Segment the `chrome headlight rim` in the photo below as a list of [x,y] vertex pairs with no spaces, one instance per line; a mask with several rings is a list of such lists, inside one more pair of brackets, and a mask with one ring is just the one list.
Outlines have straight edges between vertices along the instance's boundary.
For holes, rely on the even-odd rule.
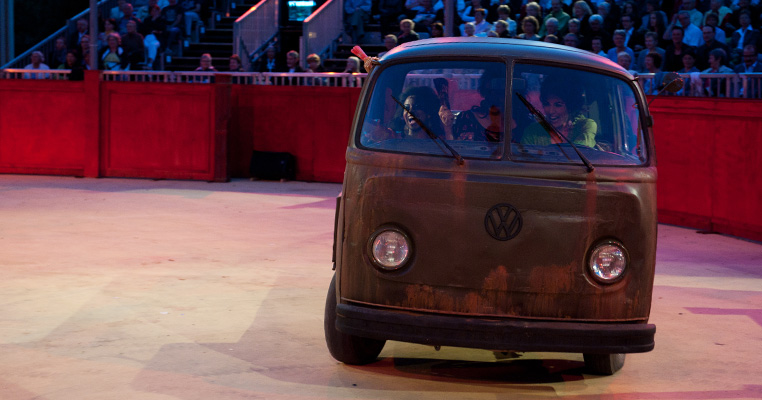
[[[405,230],[395,225],[384,225],[375,230],[370,236],[367,245],[367,257],[372,265],[376,268],[384,272],[397,272],[409,265],[414,253],[414,246],[410,237]],[[374,255],[374,243],[379,236],[386,232],[393,232],[402,236],[408,248],[407,255],[405,259],[396,266],[387,266],[381,263]]]
[[[628,273],[630,265],[630,258],[626,248],[621,241],[610,238],[597,241],[591,248],[588,255],[585,269],[593,281],[599,284],[608,286],[622,281]],[[615,246],[621,253],[624,261],[624,265],[621,272],[614,278],[608,279],[596,274],[593,263],[595,257],[598,249],[601,249],[606,246]]]

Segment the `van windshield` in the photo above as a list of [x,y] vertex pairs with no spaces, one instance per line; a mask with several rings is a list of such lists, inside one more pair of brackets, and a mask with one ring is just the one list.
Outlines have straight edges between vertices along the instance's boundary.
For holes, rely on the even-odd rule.
[[409,153],[451,156],[451,152],[438,140],[431,140],[425,128],[444,141],[465,158],[500,159],[503,153],[505,117],[506,65],[501,62],[448,61],[401,64],[388,67],[378,79],[367,110],[360,135],[360,146],[372,149]]
[[533,105],[557,131],[574,144],[583,155],[594,165],[641,165],[647,160],[640,123],[640,113],[635,92],[625,81],[611,76],[585,71],[541,65],[516,64],[514,68],[512,91],[512,118],[511,159],[519,161],[530,161],[560,163],[583,163],[567,141],[561,139],[540,122],[530,111],[530,106],[524,104],[522,97]]

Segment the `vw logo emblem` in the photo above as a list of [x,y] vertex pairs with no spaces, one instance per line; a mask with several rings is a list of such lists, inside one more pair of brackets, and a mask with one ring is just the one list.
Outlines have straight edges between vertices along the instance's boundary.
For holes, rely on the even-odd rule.
[[522,217],[516,208],[507,203],[503,203],[493,206],[486,214],[484,222],[487,233],[496,240],[505,241],[512,239],[519,233],[522,227]]

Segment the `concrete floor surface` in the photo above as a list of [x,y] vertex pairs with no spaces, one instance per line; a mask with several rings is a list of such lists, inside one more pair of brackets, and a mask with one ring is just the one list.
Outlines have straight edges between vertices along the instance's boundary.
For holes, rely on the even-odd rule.
[[656,349],[649,353],[628,355],[624,368],[611,378],[584,374],[581,354],[529,353],[498,360],[492,352],[453,348],[441,349],[389,341],[377,363],[361,367],[346,366],[333,360],[325,347],[322,324],[325,294],[332,275],[331,254],[335,197],[341,185],[295,182],[236,181],[223,183],[0,175],[0,399],[78,399],[494,399],[549,398],[592,399],[762,399],[762,244],[660,224],[655,286],[651,322],[657,325]]

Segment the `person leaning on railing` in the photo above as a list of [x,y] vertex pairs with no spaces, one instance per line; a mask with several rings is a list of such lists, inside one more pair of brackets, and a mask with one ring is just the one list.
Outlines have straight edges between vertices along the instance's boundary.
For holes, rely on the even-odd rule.
[[[710,67],[702,72],[704,74],[723,74],[734,73],[734,71],[725,65],[727,59],[727,55],[723,49],[713,49],[709,55],[709,61]],[[704,90],[706,95],[712,97],[727,97],[726,88],[726,80],[731,78],[706,78],[704,81]]]

